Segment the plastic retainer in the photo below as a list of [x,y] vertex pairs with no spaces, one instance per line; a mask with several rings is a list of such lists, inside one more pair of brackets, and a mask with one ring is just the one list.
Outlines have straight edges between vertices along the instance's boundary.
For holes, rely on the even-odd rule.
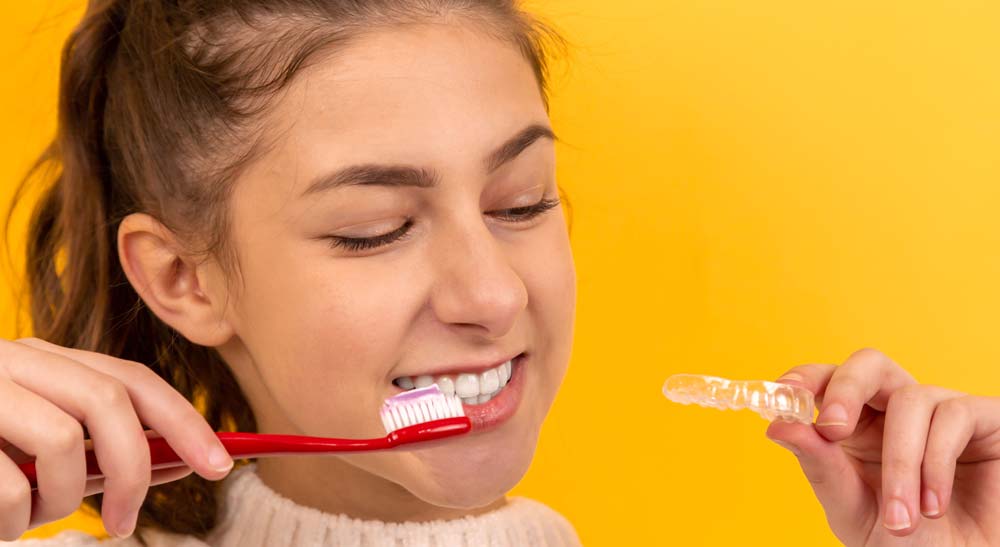
[[662,391],[669,400],[683,404],[692,404],[724,410],[749,408],[769,421],[780,420],[810,424],[813,420],[815,404],[813,392],[798,386],[759,380],[731,380],[719,377],[691,374],[674,374],[665,381]]

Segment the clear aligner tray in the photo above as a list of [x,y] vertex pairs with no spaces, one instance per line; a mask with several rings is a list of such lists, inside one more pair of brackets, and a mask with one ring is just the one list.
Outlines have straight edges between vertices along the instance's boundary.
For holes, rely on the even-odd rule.
[[757,380],[731,380],[719,377],[691,374],[677,374],[667,378],[663,386],[663,393],[669,400],[683,404],[696,404],[721,410],[749,408],[769,421],[778,420],[798,422],[808,424],[812,423],[815,405],[813,393],[802,387],[779,383]]

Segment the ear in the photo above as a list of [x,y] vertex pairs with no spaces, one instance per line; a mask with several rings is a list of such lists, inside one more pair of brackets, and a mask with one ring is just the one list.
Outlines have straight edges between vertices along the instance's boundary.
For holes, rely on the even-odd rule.
[[123,219],[118,230],[117,239],[119,258],[125,274],[138,294],[155,315],[193,343],[211,347],[221,346],[235,334],[226,316],[227,290],[223,275],[215,261],[199,261],[185,254],[175,235],[152,216],[142,213],[134,213]]

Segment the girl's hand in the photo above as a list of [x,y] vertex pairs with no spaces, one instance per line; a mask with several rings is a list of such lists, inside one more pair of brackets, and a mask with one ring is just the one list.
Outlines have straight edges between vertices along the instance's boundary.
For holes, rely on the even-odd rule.
[[[102,520],[110,534],[127,535],[133,532],[138,511],[150,486],[182,478],[194,471],[210,481],[224,478],[233,462],[205,420],[184,397],[144,365],[92,352],[65,348],[38,339],[0,340],[0,524],[0,540],[15,540],[30,528],[65,517],[79,508],[83,497],[103,491]],[[152,427],[189,466],[151,471],[150,455],[143,424]],[[86,480],[84,425],[88,430],[104,478]],[[28,480],[16,465],[29,460],[35,456],[38,490],[33,496]],[[223,450],[219,462],[210,462],[207,452],[214,447]]]
[[941,387],[919,384],[905,370],[877,350],[865,349],[855,353],[842,365],[805,365],[791,369],[777,381],[806,387],[816,394],[820,413],[813,425],[775,421],[767,428],[767,436],[795,453],[824,510],[833,533],[847,546],[1000,546],[1000,398],[974,396]]

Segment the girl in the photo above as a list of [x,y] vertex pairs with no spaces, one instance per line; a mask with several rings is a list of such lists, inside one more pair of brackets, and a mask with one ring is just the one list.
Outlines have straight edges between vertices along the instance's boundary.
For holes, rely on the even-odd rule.
[[[575,274],[554,169],[554,139],[547,113],[545,48],[559,37],[513,4],[503,0],[116,0],[93,5],[66,45],[61,76],[60,131],[38,166],[58,165],[56,182],[40,201],[31,225],[28,264],[35,338],[0,342],[0,436],[8,443],[0,460],[0,535],[9,540],[40,524],[65,517],[83,500],[97,509],[117,545],[578,545],[576,533],[564,518],[538,502],[504,496],[528,468],[541,424],[562,380],[570,356],[575,300]],[[816,427],[773,423],[768,435],[797,453],[837,536],[850,545],[995,544],[1000,509],[988,493],[1000,487],[997,402],[918,384],[878,351],[865,350],[841,366],[801,366],[782,377],[817,392],[824,406]],[[378,410],[384,398],[426,381],[477,387],[465,404],[474,433],[407,452],[262,459],[236,467],[212,433],[219,429],[351,438],[381,435]],[[150,472],[144,427],[164,437],[190,467]],[[106,479],[85,481],[84,437],[91,438]],[[15,465],[34,454],[40,479],[37,496]],[[33,545],[89,545],[98,541],[70,531]]]

